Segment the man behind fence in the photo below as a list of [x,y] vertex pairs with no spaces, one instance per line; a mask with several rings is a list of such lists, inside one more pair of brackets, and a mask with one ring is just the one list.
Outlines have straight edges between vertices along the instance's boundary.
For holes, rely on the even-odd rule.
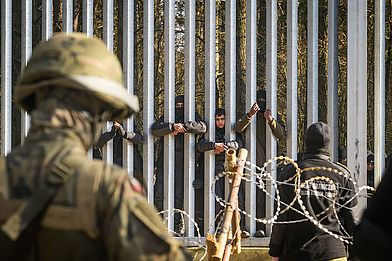
[[[298,166],[303,172],[297,174],[297,169],[291,164],[283,168],[278,178],[280,182],[279,189],[282,203],[281,211],[276,224],[274,224],[270,242],[269,254],[273,257],[272,261],[313,261],[317,260],[330,261],[345,261],[347,255],[345,245],[341,239],[348,239],[353,233],[355,227],[352,209],[357,203],[353,181],[349,178],[350,172],[342,166],[334,163],[329,159],[328,147],[330,139],[328,126],[324,123],[319,122],[310,125],[306,132],[305,139],[306,150],[302,160],[298,162]],[[300,176],[300,181],[304,186],[299,187],[299,180],[293,178],[296,174]],[[300,197],[295,200],[291,209],[286,207],[292,203],[296,196]],[[318,225],[313,224],[310,219],[317,220]],[[300,207],[300,198],[306,211]],[[324,166],[327,170],[316,169]],[[307,214],[306,218],[303,213]],[[346,175],[345,177],[339,173]]]
[[[226,140],[225,133],[225,124],[226,126],[225,111],[223,108],[217,108],[215,112],[215,140],[208,140],[204,135],[200,138],[196,146],[198,151],[204,156],[204,152],[213,150],[215,157],[215,175],[216,177],[225,172],[225,161],[226,155],[225,151],[228,149],[238,150],[244,146],[244,141],[242,136],[240,133],[236,133],[236,138],[231,140]],[[210,188],[204,189],[203,185],[204,183],[204,157],[201,157],[200,164],[200,171],[196,174],[197,178],[193,183],[195,190],[200,193],[195,194],[198,198],[204,199],[204,193],[210,193]],[[215,195],[224,200],[225,200],[225,177],[220,177],[215,183]],[[221,206],[218,201],[215,201],[215,219],[219,222],[223,216],[224,212],[224,207]],[[241,183],[239,194],[239,207],[244,210],[244,185]],[[242,214],[241,222],[242,238],[249,237],[249,233],[245,229],[245,219]],[[203,206],[199,206],[195,209],[197,216],[204,212]]]
[[[184,207],[184,157],[184,149],[185,133],[192,133],[196,135],[200,135],[205,133],[207,129],[206,124],[201,119],[197,112],[195,115],[195,120],[186,122],[184,116],[184,95],[178,95],[175,99],[175,122],[166,122],[163,115],[151,126],[153,136],[159,137],[158,155],[156,162],[156,180],[154,188],[154,203],[159,211],[163,211],[164,203],[164,156],[164,136],[169,135],[175,135],[175,156],[174,169],[175,173],[174,178],[174,208],[181,211]],[[183,236],[185,231],[183,215],[179,213],[174,213],[174,231],[177,236]]]
[[59,34],[36,48],[15,90],[16,102],[31,115],[31,127],[24,145],[14,150],[5,158],[0,158],[0,221],[1,227],[0,238],[1,260],[148,260],[183,260],[189,258],[182,246],[169,236],[165,227],[160,218],[140,193],[140,185],[129,177],[125,171],[101,161],[88,159],[86,153],[100,136],[102,125],[107,121],[123,120],[138,110],[138,99],[126,92],[122,82],[123,77],[120,63],[99,39],[88,38],[82,34],[72,34]]
[[[278,114],[277,119],[273,119],[271,110],[267,108],[266,97],[266,91],[261,89],[257,91],[257,100],[251,107],[248,113],[247,113],[237,121],[234,127],[235,132],[244,133],[246,130],[253,118],[256,118],[256,163],[260,168],[266,161],[266,140],[267,142],[266,133],[266,126],[268,125],[272,133],[273,137],[277,139],[281,142],[286,138],[286,132],[285,127]],[[262,218],[266,217],[266,194],[260,189],[256,189],[256,214],[257,218]],[[256,222],[256,230],[255,237],[261,237],[265,236],[264,230],[265,226],[260,222]],[[278,147],[278,155],[280,155],[279,146]]]

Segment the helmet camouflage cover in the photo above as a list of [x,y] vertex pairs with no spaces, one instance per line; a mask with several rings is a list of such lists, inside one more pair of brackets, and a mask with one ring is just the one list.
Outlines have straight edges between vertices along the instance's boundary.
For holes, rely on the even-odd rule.
[[137,97],[132,95],[126,91],[123,82],[123,77],[121,65],[116,57],[113,53],[108,51],[106,46],[100,39],[89,37],[81,33],[59,33],[47,41],[40,44],[35,48],[31,57],[15,89],[15,98],[17,103],[25,110],[29,112],[35,108],[35,93],[44,87],[63,88],[70,88],[86,92],[94,97],[107,104],[111,109],[111,116],[109,120],[121,120],[129,116],[134,112],[139,111],[138,101]]

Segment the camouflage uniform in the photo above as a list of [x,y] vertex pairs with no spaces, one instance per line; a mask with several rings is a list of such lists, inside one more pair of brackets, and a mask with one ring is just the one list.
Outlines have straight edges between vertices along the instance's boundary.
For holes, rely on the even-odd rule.
[[[102,125],[109,120],[120,121],[139,109],[137,98],[127,93],[123,86],[121,66],[113,54],[108,52],[105,45],[99,40],[76,33],[72,34],[59,34],[36,48],[15,90],[16,100],[31,116],[32,125],[24,145],[14,150],[5,158],[0,158],[0,222],[2,230],[0,236],[1,260],[185,260],[190,259],[184,248],[169,235],[163,222],[141,194],[140,184],[130,178],[124,170],[101,161],[87,159],[87,151],[100,135]],[[43,194],[50,190],[55,192],[49,204],[27,228],[22,230],[30,216],[34,216],[34,207],[42,204],[39,199],[44,198]]]

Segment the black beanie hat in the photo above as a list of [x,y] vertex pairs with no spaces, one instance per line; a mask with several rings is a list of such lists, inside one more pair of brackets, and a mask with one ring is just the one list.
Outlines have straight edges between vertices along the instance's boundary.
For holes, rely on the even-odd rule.
[[266,90],[261,89],[257,91],[257,99],[263,98],[266,99]]
[[367,156],[367,162],[370,163],[374,163],[374,154],[370,151],[368,151]]
[[179,95],[175,97],[175,104],[180,103],[184,103],[184,95]]
[[328,148],[330,140],[329,128],[328,125],[322,122],[318,122],[309,126],[306,132],[305,137],[306,153],[317,153],[328,154],[329,156]]

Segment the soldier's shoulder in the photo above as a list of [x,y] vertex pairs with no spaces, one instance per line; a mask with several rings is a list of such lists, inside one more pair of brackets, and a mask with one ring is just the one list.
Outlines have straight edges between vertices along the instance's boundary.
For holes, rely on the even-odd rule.
[[111,186],[120,187],[125,183],[129,183],[133,191],[140,193],[143,191],[141,184],[134,178],[129,175],[126,170],[117,165],[113,165],[104,161],[100,160],[93,159],[93,160],[86,161],[84,168],[86,170],[92,170],[90,171],[99,175],[99,185],[107,188]]
[[110,173],[114,173],[118,172],[115,168],[106,162],[102,160],[98,159],[85,159],[80,166],[80,168],[86,171],[91,172],[97,172],[97,171]]
[[76,165],[76,171],[81,175],[95,176],[100,180],[104,181],[106,179],[112,179],[116,176],[121,175],[124,173],[121,169],[111,165],[102,160],[94,159],[80,158],[81,163]]

